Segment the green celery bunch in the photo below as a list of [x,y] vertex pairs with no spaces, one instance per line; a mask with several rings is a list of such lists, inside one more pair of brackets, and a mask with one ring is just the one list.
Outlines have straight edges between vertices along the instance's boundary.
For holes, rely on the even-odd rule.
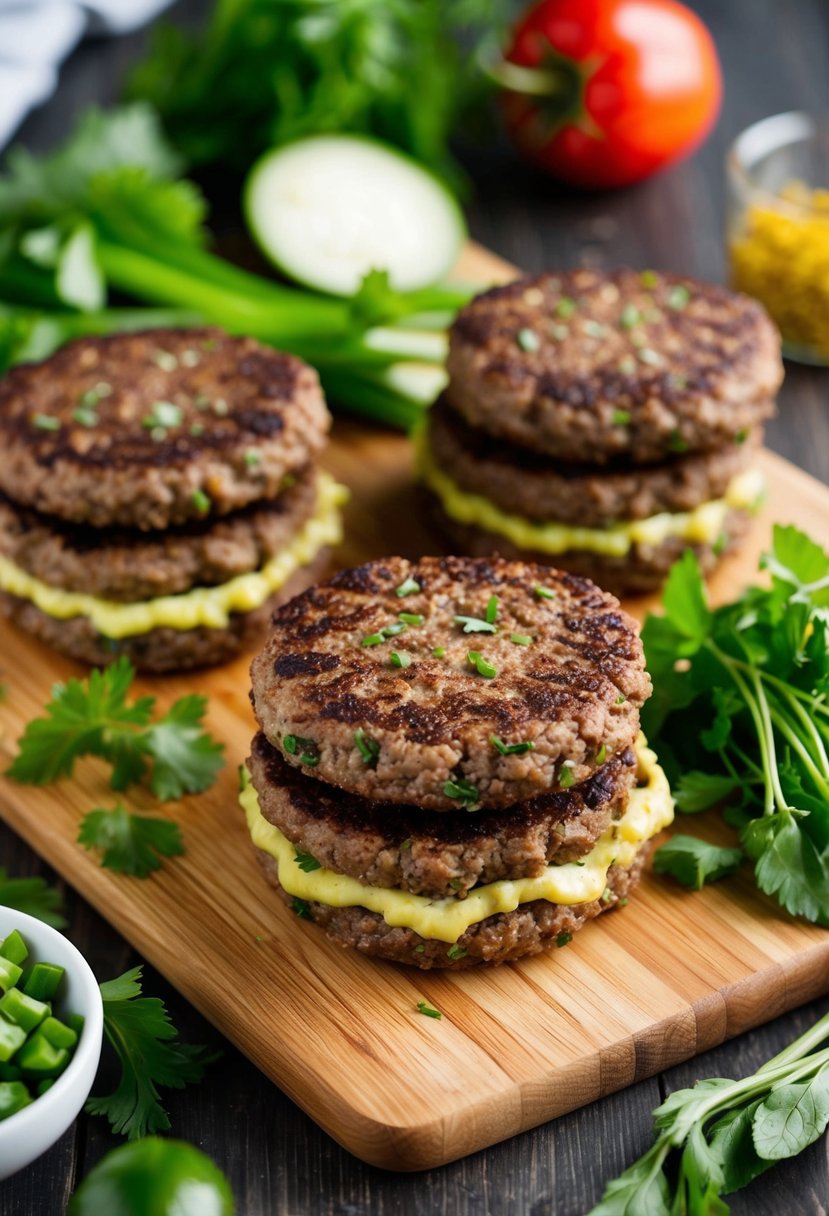
[[[742,850],[754,863],[757,885],[791,913],[829,927],[829,554],[794,526],[775,526],[772,551],[762,563],[771,575],[771,588],[753,587],[733,602],[711,611],[696,558],[688,551],[672,569],[663,594],[664,616],[648,616],[642,635],[655,693],[643,711],[643,727],[670,773],[679,810],[694,813],[725,802],[725,819],[739,830]],[[657,866],[694,885],[734,868],[733,850],[711,850],[690,838],[677,838]]]

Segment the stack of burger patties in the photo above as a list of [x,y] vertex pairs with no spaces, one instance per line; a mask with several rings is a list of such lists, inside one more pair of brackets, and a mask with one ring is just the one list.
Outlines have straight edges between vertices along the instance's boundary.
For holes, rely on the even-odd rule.
[[578,270],[523,279],[480,295],[459,313],[450,335],[449,382],[419,437],[418,470],[435,517],[456,551],[525,555],[587,575],[618,593],[657,589],[681,551],[693,548],[705,573],[740,540],[763,497],[764,483],[756,465],[764,421],[775,412],[774,398],[783,376],[778,333],[759,303],[722,288],[656,272]]
[[276,611],[265,647],[252,663],[252,701],[258,724],[240,794],[251,837],[267,876],[297,917],[317,923],[338,945],[422,968],[458,968],[513,960],[566,945],[585,922],[627,900],[643,869],[652,839],[672,819],[672,801],[664,774],[639,733],[639,710],[650,691],[637,626],[613,598],[584,578],[508,559],[424,558],[415,564],[397,557],[362,565],[305,592]]
[[104,664],[123,654],[142,670],[165,671],[219,662],[232,657],[257,637],[276,604],[317,577],[328,546],[339,541],[342,489],[315,467],[330,421],[315,372],[300,361],[245,338],[232,338],[218,330],[163,330],[78,340],[41,363],[17,366],[0,382],[0,607],[19,626],[64,653],[91,664]]

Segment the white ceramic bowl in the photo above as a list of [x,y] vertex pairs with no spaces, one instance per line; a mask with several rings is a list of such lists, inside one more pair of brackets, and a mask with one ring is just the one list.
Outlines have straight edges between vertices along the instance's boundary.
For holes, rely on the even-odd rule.
[[49,1090],[22,1110],[0,1122],[0,1180],[28,1165],[54,1144],[76,1119],[93,1085],[101,1051],[103,1027],[103,1005],[96,979],[86,960],[65,937],[42,921],[0,905],[0,941],[16,928],[21,933],[29,949],[29,961],[49,962],[66,968],[56,1004],[56,1014],[78,1013],[85,1017],[84,1027],[70,1064]]

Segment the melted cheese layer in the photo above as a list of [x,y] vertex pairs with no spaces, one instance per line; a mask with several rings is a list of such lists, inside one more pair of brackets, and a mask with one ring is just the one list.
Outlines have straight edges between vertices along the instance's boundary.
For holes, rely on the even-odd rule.
[[228,627],[230,614],[255,610],[284,585],[297,569],[310,563],[323,547],[340,543],[343,536],[339,508],[348,496],[348,491],[327,474],[319,472],[316,508],[289,544],[257,571],[241,575],[217,586],[193,588],[187,592],[134,603],[121,603],[53,587],[29,574],[0,554],[0,589],[19,598],[28,600],[46,614],[61,620],[82,616],[87,617],[100,635],[115,639],[144,634],[157,627],[167,627],[183,631],[203,626],[220,629]]
[[765,491],[765,479],[759,470],[747,470],[732,479],[723,498],[702,503],[692,511],[681,513],[661,513],[644,519],[624,522],[603,528],[580,527],[553,522],[539,523],[502,510],[487,498],[461,489],[435,462],[422,432],[416,438],[418,471],[420,478],[439,499],[446,514],[460,523],[470,524],[505,537],[519,548],[554,555],[577,550],[613,557],[624,557],[637,542],[655,547],[674,536],[690,543],[716,543],[722,533],[728,511],[734,509],[756,511]]
[[434,900],[397,889],[369,886],[352,877],[324,868],[305,873],[296,863],[296,847],[261,812],[255,789],[248,781],[240,796],[253,844],[276,860],[280,885],[290,896],[335,907],[359,906],[382,915],[388,925],[412,929],[423,938],[455,943],[470,926],[500,912],[511,912],[521,904],[535,900],[571,905],[598,900],[604,891],[610,865],[631,866],[641,846],[673,821],[673,802],[668,781],[654,754],[641,735],[637,745],[640,786],[632,790],[625,814],[608,828],[579,863],[551,865],[539,877],[497,881],[471,890],[465,899],[449,898]]

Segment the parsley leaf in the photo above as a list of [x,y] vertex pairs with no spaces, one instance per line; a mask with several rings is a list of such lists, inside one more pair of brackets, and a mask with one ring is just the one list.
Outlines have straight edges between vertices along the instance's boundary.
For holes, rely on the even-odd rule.
[[739,867],[745,856],[740,848],[727,848],[715,846],[695,837],[679,834],[674,836],[655,853],[653,867],[655,872],[672,876],[683,885],[699,890],[704,884],[734,873]]
[[161,857],[181,856],[184,852],[179,825],[166,819],[129,813],[119,804],[112,810],[97,808],[84,815],[77,841],[88,849],[102,850],[101,865],[117,872],[142,878],[161,867]]
[[76,759],[91,754],[102,758],[112,766],[111,786],[121,791],[149,776],[150,789],[162,800],[176,799],[185,793],[202,791],[212,783],[222,765],[223,745],[212,739],[201,726],[207,703],[202,695],[180,697],[163,717],[153,724],[154,696],[141,696],[128,704],[127,697],[135,672],[128,660],[123,656],[104,670],[93,670],[86,680],[71,679],[54,687],[52,699],[46,706],[46,715],[29,722],[21,739],[19,752],[7,773],[22,783],[41,785],[72,774]]
[[67,922],[62,914],[63,900],[59,890],[49,886],[43,878],[36,877],[26,878],[9,878],[6,868],[0,867],[0,905],[34,916],[57,929],[65,928]]
[[218,1057],[204,1046],[182,1044],[161,999],[142,996],[140,965],[116,979],[99,985],[103,1001],[105,1035],[114,1048],[121,1065],[121,1075],[116,1089],[109,1095],[88,1098],[85,1108],[86,1112],[107,1118],[116,1134],[124,1134],[130,1140],[170,1129],[169,1118],[160,1100],[159,1087],[178,1088],[201,1080],[206,1065]]

